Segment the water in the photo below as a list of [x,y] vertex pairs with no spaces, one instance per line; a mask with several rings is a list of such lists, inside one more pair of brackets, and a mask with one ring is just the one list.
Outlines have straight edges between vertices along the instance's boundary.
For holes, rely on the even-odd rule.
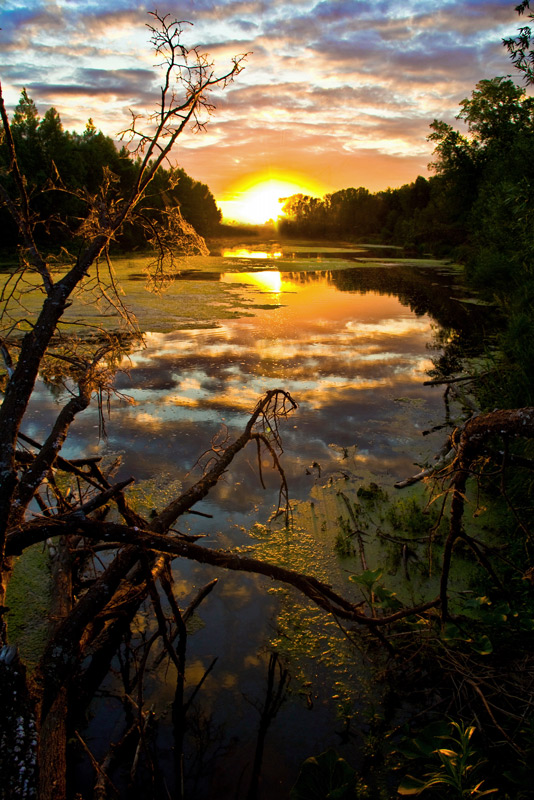
[[[341,560],[335,552],[335,538],[343,508],[342,492],[352,500],[358,487],[374,481],[389,489],[440,448],[441,439],[421,434],[443,421],[442,391],[422,384],[442,346],[444,326],[451,337],[468,337],[471,312],[455,299],[451,273],[434,265],[370,261],[367,253],[339,248],[287,249],[276,247],[233,249],[186,271],[159,299],[144,294],[139,268],[131,259],[120,266],[127,297],[146,333],[146,346],[131,355],[115,385],[128,399],[114,404],[104,441],[95,443],[96,415],[91,411],[77,419],[69,436],[68,455],[73,457],[92,448],[110,461],[121,455],[119,478],[135,475],[137,483],[130,496],[147,512],[161,508],[175,493],[202,475],[197,460],[214,442],[239,436],[257,400],[266,390],[279,387],[288,390],[299,406],[282,427],[283,461],[294,512],[293,530],[267,525],[278,500],[278,479],[266,454],[263,460],[264,490],[258,477],[255,447],[240,454],[224,478],[197,510],[210,517],[188,516],[178,521],[181,532],[203,534],[206,547],[237,548],[328,580],[342,592],[357,599],[357,587],[348,583],[347,576],[362,569],[356,558]],[[290,691],[267,734],[261,798],[283,797],[297,777],[300,762],[333,746],[356,766],[361,755],[362,735],[346,736],[346,729],[365,731],[370,707],[380,701],[380,690],[372,680],[371,658],[353,649],[335,623],[292,591],[276,587],[267,579],[174,561],[175,589],[182,608],[200,587],[216,576],[219,583],[200,609],[188,642],[186,690],[189,695],[213,660],[218,658],[193,705],[185,751],[189,797],[245,797],[250,774],[270,652],[278,651],[292,676]],[[174,692],[174,672],[162,667],[147,678],[146,699],[162,717],[157,738],[169,782],[172,786],[170,705]],[[105,752],[107,736],[119,738],[123,722],[120,702],[110,698],[97,702],[87,738],[96,755]],[[42,386],[29,435],[39,438],[55,404]],[[382,555],[372,543],[367,554],[374,569]],[[136,621],[141,629],[151,624],[142,612]],[[114,678],[106,688],[115,691]]]

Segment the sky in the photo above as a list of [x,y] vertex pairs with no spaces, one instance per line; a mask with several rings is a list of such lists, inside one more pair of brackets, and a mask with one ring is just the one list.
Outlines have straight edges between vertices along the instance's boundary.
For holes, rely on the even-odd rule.
[[[168,0],[157,11],[193,24],[185,26],[183,43],[209,53],[219,73],[227,70],[234,55],[248,53],[245,70],[223,91],[217,91],[210,97],[215,107],[203,132],[188,132],[180,138],[173,157],[192,177],[208,185],[227,217],[239,216],[239,201],[247,200],[250,208],[269,193],[302,191],[319,196],[342,188],[363,186],[373,191],[397,187],[427,173],[433,149],[426,137],[434,117],[456,124],[459,102],[470,94],[479,80],[514,72],[501,39],[514,34],[522,22],[514,10],[515,0],[384,0],[375,3],[352,0]],[[113,137],[129,124],[130,112],[147,113],[157,104],[161,78],[146,25],[154,5],[124,0],[0,0],[0,78],[6,106],[13,109],[24,86],[42,113],[52,105],[59,110],[65,128],[82,131],[91,116],[98,128]]]

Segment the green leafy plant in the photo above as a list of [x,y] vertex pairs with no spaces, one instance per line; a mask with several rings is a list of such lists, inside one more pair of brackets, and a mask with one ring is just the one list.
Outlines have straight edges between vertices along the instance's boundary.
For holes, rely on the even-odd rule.
[[383,571],[379,568],[374,570],[367,570],[357,575],[353,575],[349,576],[349,581],[358,584],[362,589],[367,601],[371,607],[378,607],[388,611],[394,611],[402,606],[395,593],[385,587],[381,582]]
[[408,774],[401,782],[398,788],[398,794],[404,796],[417,796],[428,790],[436,790],[442,798],[454,798],[459,800],[476,799],[496,793],[497,789],[483,789],[484,779],[479,780],[480,769],[486,763],[471,742],[476,727],[456,722],[451,722],[447,733],[441,733],[439,728],[427,729],[411,741],[412,748],[401,748],[401,752],[409,757],[428,756],[427,771],[421,779]]
[[471,630],[466,632],[453,623],[448,622],[443,625],[441,633],[441,639],[447,646],[456,645],[465,645],[480,655],[490,655],[493,651],[493,645],[488,636],[484,633],[472,632]]
[[388,493],[384,489],[372,481],[368,486],[360,486],[357,491],[357,497],[362,501],[367,502],[373,506],[375,506],[381,503],[386,503],[389,499]]

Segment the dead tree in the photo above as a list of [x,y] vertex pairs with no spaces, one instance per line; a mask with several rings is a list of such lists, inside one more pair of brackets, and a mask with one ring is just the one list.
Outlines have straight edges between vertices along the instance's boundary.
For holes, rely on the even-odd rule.
[[[141,118],[135,117],[129,130],[123,133],[137,143],[137,150],[142,156],[134,185],[126,199],[115,198],[111,176],[105,176],[98,196],[86,198],[88,204],[86,217],[74,234],[84,243],[75,256],[64,255],[65,274],[57,280],[51,268],[51,258],[39,251],[34,234],[36,220],[26,182],[19,168],[15,147],[0,87],[0,115],[10,160],[10,172],[18,192],[13,198],[0,183],[0,199],[8,208],[19,230],[21,243],[19,276],[29,273],[39,276],[45,298],[37,317],[26,322],[26,334],[18,339],[4,334],[2,348],[9,376],[0,413],[0,562],[4,561],[6,529],[24,518],[29,503],[53,466],[74,417],[87,406],[94,391],[102,388],[96,376],[94,359],[75,366],[72,377],[77,385],[78,392],[62,410],[30,469],[20,475],[17,463],[17,446],[18,436],[38,374],[45,360],[54,358],[54,338],[58,335],[60,322],[74,295],[101,259],[108,260],[110,243],[126,221],[135,217],[136,208],[161,164],[167,159],[179,136],[189,126],[202,126],[202,113],[210,110],[209,93],[215,86],[224,86],[242,70],[244,56],[235,58],[229,71],[217,77],[208,58],[195,49],[187,50],[180,42],[182,25],[153,13],[154,26],[150,26],[154,48],[162,61],[164,79],[159,105],[143,127]],[[180,224],[175,213],[172,244],[161,235],[157,241],[156,266],[159,270],[184,243],[201,248],[204,242],[188,227]],[[6,300],[3,313],[6,318],[17,298],[15,290]],[[8,320],[8,332],[15,324]]]
[[[78,291],[93,280],[101,297],[111,303],[125,316],[125,311],[117,297],[110,296],[102,279],[102,267],[110,267],[109,246],[126,221],[141,224],[137,209],[159,167],[165,162],[183,131],[188,127],[201,128],[211,110],[210,91],[217,87],[225,87],[243,68],[244,55],[235,57],[226,73],[217,75],[208,56],[195,48],[187,49],[181,41],[184,24],[154,12],[149,27],[153,47],[160,62],[163,76],[159,102],[148,118],[133,117],[131,126],[121,135],[129,140],[138,158],[137,175],[129,193],[124,199],[116,194],[114,176],[105,174],[99,192],[94,196],[79,191],[78,198],[87,204],[84,219],[73,232],[76,251],[61,253],[62,273],[59,278],[53,269],[54,257],[40,250],[35,237],[35,227],[39,220],[34,210],[34,198],[21,171],[0,84],[0,114],[4,144],[8,151],[10,179],[16,190],[10,193],[0,181],[0,198],[17,226],[21,240],[19,269],[2,296],[2,353],[8,377],[0,410],[0,611],[4,610],[5,593],[11,570],[10,559],[6,552],[6,534],[24,523],[32,499],[43,505],[42,488],[46,483],[57,493],[54,505],[43,510],[44,516],[50,518],[69,508],[69,501],[58,492],[52,475],[60,462],[59,454],[73,419],[89,405],[93,396],[108,391],[113,346],[92,348],[87,337],[81,356],[65,351],[66,337],[61,335],[62,317]],[[53,362],[65,364],[71,398],[61,410],[44,441],[30,453],[21,451],[22,427],[38,374]],[[155,252],[154,271],[160,275],[173,264],[177,252],[190,251],[205,252],[205,243],[174,209],[167,213],[167,223],[151,234]],[[21,287],[27,277],[38,280],[45,299],[36,315],[29,318],[21,300]],[[71,466],[82,479],[106,494],[105,481],[83,473],[85,464]],[[115,571],[119,582],[127,562],[130,566],[138,560],[130,552],[120,555]],[[7,646],[7,631],[3,613],[0,624],[0,644]],[[126,518],[132,523],[136,515],[125,509]],[[65,191],[60,181],[56,181],[55,191]],[[56,798],[61,796],[52,788],[48,793]],[[67,618],[80,613],[75,606]],[[38,714],[38,727],[42,728],[44,719]],[[114,289],[110,270],[108,284]]]
[[[114,361],[124,342],[119,335],[103,340],[79,336],[75,345],[61,332],[62,318],[77,291],[91,280],[106,300],[115,304],[118,314],[129,315],[109,293],[100,269],[110,267],[109,246],[126,221],[136,220],[136,208],[157,170],[188,125],[203,126],[203,113],[210,110],[209,91],[232,80],[242,69],[244,56],[237,57],[224,75],[216,76],[209,60],[195,49],[187,50],[180,42],[182,25],[154,13],[151,40],[163,64],[163,82],[159,104],[144,129],[136,116],[124,135],[136,143],[139,167],[135,183],[126,199],[115,196],[113,176],[105,175],[98,195],[84,198],[88,213],[74,233],[82,244],[75,255],[62,254],[62,276],[52,269],[52,259],[36,244],[33,201],[21,172],[0,85],[0,115],[16,193],[11,195],[0,182],[0,198],[12,215],[21,237],[20,268],[4,298],[2,348],[7,378],[0,414],[0,612],[2,621],[0,637],[0,757],[14,781],[0,789],[0,799],[32,797],[60,800],[66,796],[66,744],[124,640],[140,604],[150,598],[157,621],[157,633],[178,670],[174,712],[176,726],[183,724],[185,702],[182,683],[185,652],[184,612],[178,608],[169,585],[169,559],[187,558],[219,568],[264,575],[290,585],[329,614],[362,627],[384,641],[383,629],[408,617],[423,616],[439,607],[448,615],[447,582],[454,544],[461,536],[462,499],[466,480],[482,439],[493,433],[534,436],[534,409],[479,416],[462,430],[454,465],[451,530],[446,544],[441,595],[415,607],[402,608],[392,613],[371,613],[358,598],[346,598],[315,577],[232,552],[206,548],[190,537],[175,533],[176,521],[205,497],[249,442],[257,446],[259,475],[262,453],[268,453],[280,477],[280,507],[288,507],[287,483],[280,459],[279,425],[296,404],[284,389],[272,390],[260,399],[241,435],[214,454],[203,476],[149,521],[131,508],[123,491],[129,481],[114,484],[94,457],[69,461],[60,454],[72,422],[91,402],[112,391]],[[33,545],[59,536],[57,587],[62,586],[50,635],[31,685],[9,639],[4,619],[6,587],[10,577],[12,559]],[[25,417],[38,374],[61,372],[71,395],[41,443],[24,434]],[[153,231],[156,281],[160,281],[178,249],[203,248],[203,241],[173,212],[167,227]],[[143,669],[154,642],[149,642],[135,676],[124,681],[139,688],[136,702],[127,690],[133,720],[122,741],[136,739],[138,748],[143,748],[150,720],[142,704]],[[90,586],[81,587],[75,599],[70,582],[85,561],[104,547],[114,553],[107,566],[99,568]],[[24,277],[37,277],[44,299],[34,319],[17,309]],[[157,582],[161,583],[173,612],[175,631],[169,630],[158,603]],[[114,754],[94,766],[98,774],[95,796],[104,796],[109,780],[106,770]],[[58,475],[71,476],[79,488],[74,495],[62,490]],[[28,512],[32,501],[38,504],[40,515]],[[118,522],[106,519],[113,505]],[[17,752],[21,768],[14,769],[13,752]],[[180,751],[181,731],[175,738]]]

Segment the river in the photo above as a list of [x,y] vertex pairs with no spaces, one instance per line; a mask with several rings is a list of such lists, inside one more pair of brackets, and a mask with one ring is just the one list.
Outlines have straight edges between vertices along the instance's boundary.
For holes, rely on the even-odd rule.
[[[137,316],[146,343],[126,358],[114,384],[120,393],[106,421],[106,437],[97,441],[98,417],[93,410],[76,419],[67,443],[67,457],[93,452],[109,462],[121,457],[117,478],[137,477],[130,498],[146,513],[161,507],[173,494],[200,477],[211,443],[231,440],[240,433],[260,395],[278,386],[290,392],[298,406],[281,427],[285,470],[294,518],[289,530],[279,521],[269,523],[277,502],[279,481],[266,455],[262,467],[265,489],[259,481],[255,448],[241,454],[198,511],[210,516],[190,516],[179,521],[180,531],[202,535],[204,546],[238,549],[318,576],[355,599],[359,593],[347,577],[364,569],[356,547],[342,538],[360,488],[376,483],[388,494],[384,505],[396,502],[395,482],[416,472],[442,445],[443,432],[422,435],[444,421],[443,390],[423,384],[434,364],[452,344],[469,346],[473,326],[481,325],[480,309],[465,299],[450,265],[401,257],[393,250],[267,243],[223,247],[209,259],[191,259],[159,295],[145,290],[145,259],[123,258],[116,263],[127,305]],[[188,562],[175,562],[173,569],[179,603],[184,608],[199,588],[216,576],[219,582],[193,619],[188,644],[186,697],[215,661],[191,708],[185,751],[188,796],[196,799],[246,797],[266,686],[268,655],[276,651],[292,678],[285,698],[266,735],[260,798],[286,797],[304,759],[333,747],[356,767],[361,759],[370,713],[380,705],[381,691],[373,679],[373,655],[350,644],[335,622],[290,591],[259,577],[221,571]],[[172,787],[170,706],[174,693],[174,671],[163,665],[149,673],[144,697],[159,719],[157,741],[168,782]],[[125,721],[112,676],[97,703],[85,737],[97,757],[104,753],[108,737],[119,739]],[[430,582],[423,569],[409,585],[374,540],[366,540],[367,568],[383,567],[402,598],[415,601],[426,594]],[[29,435],[40,438],[55,408],[55,398],[40,384]],[[136,622],[139,639],[151,632],[148,615],[140,613]],[[88,781],[89,766],[79,765],[79,782]]]

